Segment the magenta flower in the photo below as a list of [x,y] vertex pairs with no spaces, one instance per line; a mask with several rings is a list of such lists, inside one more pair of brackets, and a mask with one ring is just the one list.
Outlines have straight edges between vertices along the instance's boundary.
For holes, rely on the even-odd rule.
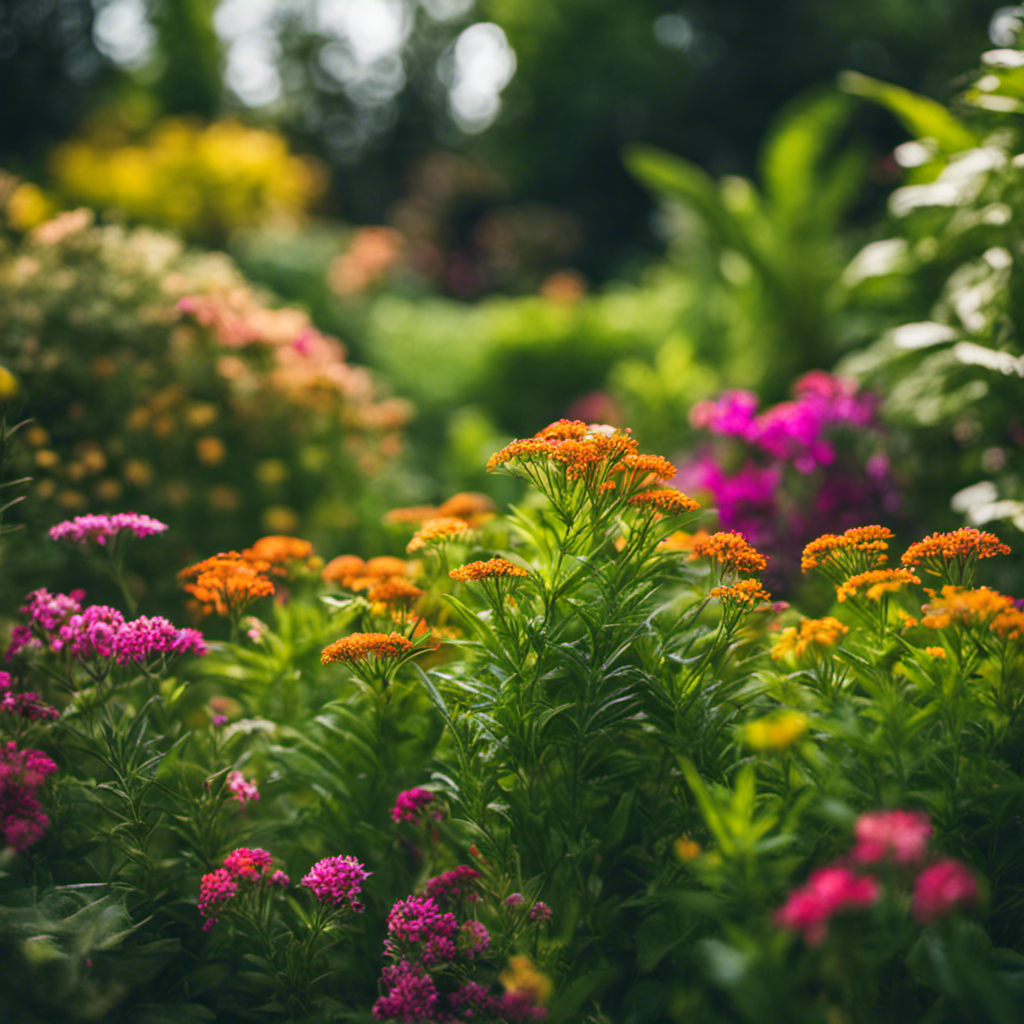
[[459,931],[459,926],[452,912],[442,913],[437,904],[431,898],[414,896],[398,902],[393,906],[388,918],[389,945],[392,950],[396,942],[417,947],[417,952],[422,963],[427,966],[441,962],[450,962],[457,956],[456,941]]
[[373,1016],[379,1021],[395,1021],[399,1024],[424,1024],[435,1019],[435,1011],[438,1000],[438,993],[432,978],[420,967],[405,961],[401,961],[397,964],[383,968],[381,980],[389,991],[375,1002],[372,1009]]
[[163,532],[169,529],[167,525],[143,514],[129,512],[110,515],[87,514],[59,523],[50,529],[49,534],[54,541],[65,540],[80,544],[84,544],[92,541],[103,547],[109,539],[115,537],[123,531],[136,537],[141,538]]
[[361,886],[369,874],[364,867],[354,856],[337,856],[324,859],[314,864],[300,884],[310,889],[320,902],[337,907],[346,907],[354,912],[362,912],[364,908],[357,898],[361,891]]
[[258,801],[260,796],[255,779],[247,781],[240,771],[233,771],[228,773],[225,784],[234,799],[244,807],[248,801]]
[[201,656],[207,653],[204,637],[199,631],[189,628],[177,628],[165,618],[143,616],[122,625],[115,637],[115,657],[118,664],[123,665],[130,662],[141,663],[164,655],[178,656],[190,653]]
[[[40,588],[27,595],[26,602],[20,609],[20,613],[30,619],[31,624],[47,633],[55,632],[74,615],[82,611],[81,601],[86,597],[84,589],[76,589],[67,594],[51,594],[46,588]],[[8,650],[8,658],[12,654]]]
[[224,862],[224,866],[234,877],[251,881],[257,881],[267,876],[267,870],[272,866],[273,858],[267,851],[260,849],[238,848],[228,855]]
[[488,930],[481,922],[474,920],[468,920],[461,925],[458,945],[460,949],[469,959],[473,959],[478,954],[486,951],[490,943],[490,938]]
[[551,908],[545,903],[541,902],[537,902],[531,909],[528,915],[530,921],[543,922],[550,922],[553,916]]
[[898,810],[880,811],[861,815],[855,826],[856,846],[852,855],[856,862],[865,864],[889,861],[902,865],[918,863],[924,858],[932,831],[930,820],[923,812]]
[[[418,788],[413,788],[400,793],[392,810],[391,815],[396,824],[404,821],[413,823],[419,820],[421,811],[436,799],[435,793]],[[435,820],[441,820],[442,814],[440,810],[436,810],[433,816]]]
[[50,649],[59,652],[67,648],[73,656],[81,660],[90,660],[98,658],[113,658],[117,634],[125,624],[124,616],[117,610],[109,606],[95,605],[86,608],[80,613],[72,615],[50,641]]
[[475,888],[475,879],[482,877],[480,872],[467,865],[460,865],[455,868],[427,880],[424,886],[422,894],[436,901],[442,908],[447,909],[463,900],[473,902],[479,898]]
[[874,878],[859,875],[844,867],[830,866],[814,870],[803,887],[794,890],[785,904],[775,913],[775,922],[782,927],[801,931],[808,946],[820,946],[827,936],[829,920],[837,913],[864,908],[876,903],[879,892],[878,885]]
[[962,862],[952,858],[944,858],[930,865],[922,871],[915,882],[912,900],[912,911],[915,918],[920,924],[927,925],[958,908],[969,908],[979,901],[979,890],[974,876]]
[[45,703],[36,691],[27,691],[19,693],[13,691],[11,678],[9,673],[0,671],[0,712],[17,715],[30,721],[47,720],[56,720],[59,716],[57,709]]
[[20,852],[39,841],[43,836],[50,823],[39,802],[36,793],[48,776],[57,770],[57,765],[39,750],[19,750],[15,742],[10,741],[0,748],[0,836],[5,844]]
[[214,872],[204,875],[201,880],[199,899],[197,905],[200,912],[206,920],[203,925],[203,931],[209,931],[218,921],[216,914],[229,900],[236,896],[239,890],[238,882],[234,879],[229,871],[224,868],[220,868]]

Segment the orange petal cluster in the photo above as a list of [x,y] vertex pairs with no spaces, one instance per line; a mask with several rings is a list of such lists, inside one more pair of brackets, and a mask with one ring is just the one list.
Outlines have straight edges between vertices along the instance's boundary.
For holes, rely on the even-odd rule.
[[237,552],[220,553],[180,571],[179,578],[192,581],[184,584],[184,590],[200,602],[204,615],[214,611],[221,615],[232,616],[239,614],[245,606],[260,597],[273,595],[275,589],[273,583],[266,574],[271,571],[271,564],[267,561],[247,558]]
[[803,619],[798,627],[788,627],[782,632],[771,650],[772,660],[778,660],[791,654],[798,660],[809,650],[835,646],[850,629],[835,617],[827,616],[820,619]]
[[495,557],[486,561],[475,561],[451,570],[448,575],[455,580],[465,582],[499,578],[519,578],[529,576],[528,571],[501,557]]
[[910,584],[920,584],[921,580],[908,569],[879,569],[856,574],[837,588],[837,600],[842,603],[848,598],[863,593],[869,600],[878,601],[887,593],[897,591]]
[[967,626],[994,627],[998,619],[1003,627],[1009,624],[1013,615],[1008,615],[1016,610],[1012,598],[985,587],[965,589],[952,585],[942,586],[940,594],[932,598],[931,602],[923,607],[922,625],[930,628],[939,629],[945,628],[955,623]]
[[406,548],[407,552],[412,553],[428,546],[463,539],[470,529],[469,525],[465,520],[455,517],[441,517],[427,520],[413,536]]
[[743,579],[729,586],[713,587],[708,596],[716,598],[725,604],[743,606],[752,606],[770,601],[771,594],[766,591],[758,580],[752,579]]
[[901,560],[904,565],[916,566],[920,564],[932,571],[928,563],[964,562],[971,559],[987,558],[1010,553],[1010,548],[993,534],[971,527],[965,527],[946,533],[935,533],[911,545],[903,555]]
[[258,539],[251,548],[244,549],[241,556],[253,562],[269,562],[273,575],[285,575],[289,565],[299,562],[304,562],[314,555],[313,545],[308,541],[290,536],[270,535]]
[[650,510],[666,515],[679,515],[696,509],[700,507],[698,502],[682,492],[671,488],[662,488],[639,492],[626,500],[631,507]]
[[323,649],[321,655],[321,663],[325,665],[335,662],[354,662],[361,661],[373,656],[379,659],[400,658],[414,649],[414,645],[410,640],[398,633],[385,634],[381,633],[357,633],[337,640]]
[[809,543],[804,549],[801,562],[801,569],[805,572],[813,568],[817,568],[848,553],[858,553],[862,556],[867,556],[867,562],[874,567],[883,565],[887,560],[888,540],[893,538],[892,532],[886,527],[872,525],[852,528],[840,535],[826,534]]
[[740,532],[717,532],[699,539],[692,544],[691,558],[706,557],[717,561],[723,571],[730,571],[739,574],[749,574],[763,571],[767,566],[767,558],[755,549]]

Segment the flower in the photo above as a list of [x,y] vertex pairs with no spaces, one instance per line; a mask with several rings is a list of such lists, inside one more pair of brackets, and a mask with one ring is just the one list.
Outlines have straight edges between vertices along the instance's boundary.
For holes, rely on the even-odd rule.
[[362,574],[366,563],[361,557],[350,554],[344,554],[336,557],[328,562],[321,571],[321,579],[326,583],[335,583],[348,587],[352,581]]
[[250,801],[258,801],[260,797],[255,779],[247,781],[240,771],[233,771],[228,773],[225,784],[233,799],[243,806]]
[[896,591],[909,584],[920,584],[922,580],[907,569],[879,569],[860,573],[851,577],[837,588],[837,601],[843,602],[849,597],[858,596],[861,590],[869,600],[878,601],[887,593]]
[[507,969],[499,974],[499,980],[508,992],[527,996],[534,1004],[542,1004],[547,1001],[553,990],[551,979],[536,968],[530,958],[524,954],[510,957]]
[[237,848],[224,859],[224,867],[230,872],[233,877],[254,882],[262,880],[279,881],[279,876],[284,878],[284,883],[288,884],[286,876],[281,876],[279,872],[269,873],[273,860],[272,856],[264,849]]
[[435,1008],[438,1001],[438,992],[430,975],[425,973],[422,967],[405,961],[401,961],[382,970],[381,980],[389,991],[375,1002],[372,1008],[373,1017],[382,1021],[393,1020],[403,1024],[424,1024],[435,1019]]
[[[54,632],[73,615],[81,612],[82,608],[81,602],[85,597],[85,591],[80,589],[73,590],[68,594],[51,594],[45,587],[27,594],[26,603],[20,607],[20,613],[30,619],[31,623],[46,632]],[[8,657],[12,656],[8,650]]]
[[752,579],[743,579],[729,586],[721,586],[710,589],[709,596],[718,599],[724,604],[730,606],[748,606],[770,601],[771,594],[766,591],[758,580]]
[[902,865],[917,863],[923,859],[933,830],[928,816],[920,812],[896,809],[863,814],[858,818],[855,828],[856,845],[852,855],[856,862],[865,864],[889,861]]
[[473,959],[479,953],[486,951],[490,944],[490,937],[487,928],[477,920],[470,920],[463,923],[460,928],[458,947],[469,959]]
[[805,573],[812,568],[823,568],[831,563],[864,571],[884,565],[887,560],[888,541],[894,537],[888,528],[879,526],[852,527],[840,535],[828,534],[822,535],[805,546],[800,567]]
[[312,557],[314,553],[313,545],[308,541],[290,536],[270,535],[258,539],[252,547],[242,551],[242,557],[256,563],[265,562],[270,564],[270,572],[276,575],[285,575],[290,564],[298,562],[304,562]]
[[[400,793],[392,810],[391,815],[394,822],[399,823],[403,821],[410,822],[416,822],[420,819],[423,809],[436,800],[436,794],[419,788],[413,788]],[[440,811],[434,811],[434,820],[441,820],[442,815]]]
[[843,866],[827,866],[812,872],[804,886],[793,891],[786,902],[775,914],[775,923],[781,927],[801,931],[805,942],[810,946],[820,946],[827,937],[829,920],[838,913],[869,907],[877,901],[879,893],[878,883],[873,878],[859,875]]
[[397,604],[405,602],[410,602],[423,595],[424,591],[415,585],[404,576],[391,576],[374,583],[369,588],[367,594],[368,600],[373,603],[390,604]]
[[393,905],[388,917],[388,932],[392,942],[416,946],[416,953],[424,966],[453,961],[457,954],[456,941],[459,931],[459,926],[452,912],[442,912],[433,899],[422,896],[412,896]]
[[699,508],[699,503],[680,491],[669,488],[661,488],[640,492],[627,499],[627,504],[635,508],[646,510],[652,510],[657,513],[671,516],[680,515]]
[[920,566],[926,572],[946,578],[949,583],[962,584],[971,573],[978,559],[1010,554],[1010,548],[994,535],[972,527],[964,527],[948,533],[935,533],[911,545],[902,556],[902,564],[909,566]]
[[248,604],[260,597],[273,595],[275,587],[266,574],[271,567],[269,562],[245,558],[235,551],[219,554],[180,571],[179,578],[186,579],[194,578],[194,582],[184,584],[184,590],[198,599],[207,615],[211,610],[229,617],[237,617]]
[[696,859],[702,852],[700,845],[689,836],[685,834],[677,838],[673,844],[673,849],[677,857],[683,861],[690,861]]
[[[479,898],[476,891],[475,880],[481,877],[481,873],[468,865],[458,865],[457,867],[427,880],[423,889],[423,895],[428,896],[445,909],[462,902],[475,902]],[[410,820],[408,817],[400,820]]]
[[929,628],[942,629],[954,624],[967,628],[994,628],[997,622],[1002,623],[1006,621],[1003,617],[1014,610],[1012,598],[985,587],[965,589],[949,584],[943,586],[939,595],[933,596],[931,602],[923,607],[922,625]]
[[171,622],[161,616],[151,617],[142,616],[137,619],[124,623],[117,631],[114,638],[114,657],[119,666],[130,662],[141,663],[157,656],[170,655],[178,656],[190,653],[199,656],[205,655],[207,651],[203,635],[195,629],[175,627]]
[[363,911],[364,907],[358,900],[362,884],[370,874],[354,856],[336,856],[323,859],[314,864],[300,884],[310,889],[320,902],[337,907],[343,907],[357,913]]
[[413,536],[406,547],[407,553],[412,553],[425,547],[432,546],[439,546],[450,542],[464,539],[470,529],[469,524],[464,520],[457,517],[441,517],[427,520]]
[[83,515],[57,524],[50,529],[49,534],[53,540],[68,540],[74,543],[82,544],[92,541],[101,546],[105,545],[108,539],[116,537],[120,532],[124,531],[136,537],[141,538],[166,531],[167,525],[151,517],[139,513],[129,512],[110,515]]
[[529,571],[501,557],[494,557],[485,561],[475,561],[451,570],[448,575],[455,580],[465,582],[499,578],[520,578],[529,576]]
[[537,922],[549,922],[552,918],[552,910],[546,903],[538,901],[531,909],[528,914],[529,921]]
[[321,651],[321,664],[326,665],[335,662],[356,662],[368,659],[372,656],[378,659],[401,658],[415,647],[409,639],[395,632],[389,634],[375,633],[357,633],[337,640]]
[[17,715],[30,721],[49,720],[55,720],[60,717],[57,709],[45,703],[37,691],[14,692],[12,688],[12,681],[9,673],[0,671],[0,712]]
[[15,851],[22,852],[42,838],[51,821],[43,811],[36,794],[48,776],[57,770],[57,765],[46,755],[35,749],[19,750],[14,740],[0,746],[0,838]]
[[925,868],[915,881],[912,899],[912,913],[919,923],[927,925],[958,908],[967,908],[976,904],[980,897],[976,880],[965,864],[953,858],[943,858]]
[[849,630],[847,626],[830,615],[819,619],[805,619],[800,622],[799,627],[788,627],[780,634],[778,639],[771,649],[771,657],[776,661],[792,653],[798,661],[809,650],[815,652],[836,645]]
[[68,650],[73,656],[82,660],[114,657],[117,635],[126,623],[120,611],[108,606],[97,605],[87,607],[80,613],[72,615],[59,629],[56,636],[50,640],[51,649],[55,651]]
[[200,885],[200,893],[197,906],[204,918],[203,931],[209,931],[219,920],[216,914],[229,900],[236,896],[239,890],[238,883],[227,869],[221,868],[213,872],[203,875]]
[[807,732],[808,719],[802,712],[787,710],[746,723],[743,727],[743,739],[748,746],[757,751],[781,751],[790,747]]
[[943,647],[935,646],[928,646],[924,648],[924,653],[930,657],[941,660],[947,660],[947,652]]
[[740,532],[718,532],[695,540],[691,549],[691,558],[706,557],[718,563],[723,573],[728,571],[740,574],[749,574],[765,571],[768,559],[756,550]]

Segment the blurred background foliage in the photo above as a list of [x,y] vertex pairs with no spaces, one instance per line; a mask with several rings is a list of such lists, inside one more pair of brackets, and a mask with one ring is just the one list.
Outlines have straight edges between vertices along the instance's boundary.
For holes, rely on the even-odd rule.
[[[750,389],[770,422],[793,415],[793,384],[809,370],[839,370],[875,393],[896,500],[877,514],[917,532],[965,521],[1020,530],[1024,495],[1018,220],[1020,208],[1021,8],[971,0],[872,0],[839,9],[821,0],[751,3],[486,0],[10,0],[0,11],[0,88],[19,102],[0,105],[0,165],[5,167],[0,281],[10,302],[0,317],[0,360],[11,373],[12,414],[34,417],[54,446],[22,443],[21,468],[39,473],[28,508],[50,521],[68,512],[158,498],[113,471],[63,480],[102,453],[105,468],[140,458],[166,495],[187,480],[191,497],[170,514],[210,545],[208,495],[235,495],[215,510],[220,535],[246,543],[275,523],[358,546],[368,522],[390,503],[438,502],[460,488],[508,496],[481,468],[498,445],[562,415],[632,426],[645,447],[685,461],[708,436],[691,423],[691,408],[729,388]],[[375,376],[330,425],[314,408],[302,437],[307,398],[280,389],[281,323],[332,351],[325,365]],[[724,481],[770,472],[763,448],[716,445]],[[247,374],[197,373],[186,336],[219,359],[241,357]],[[85,205],[99,219],[47,241],[59,213]],[[190,426],[190,403],[228,404],[217,430]],[[365,415],[391,394],[411,404],[411,421],[393,411],[372,426]],[[385,441],[382,459],[353,451],[367,431]],[[211,248],[228,253],[217,274],[197,273]],[[271,428],[246,423],[268,394]],[[94,359],[108,351],[116,372],[98,376]],[[75,395],[97,397],[76,420]],[[38,464],[39,449],[59,453],[53,467]],[[203,323],[180,305],[198,296]],[[784,533],[782,505],[765,512]],[[342,467],[318,490],[325,465]]]

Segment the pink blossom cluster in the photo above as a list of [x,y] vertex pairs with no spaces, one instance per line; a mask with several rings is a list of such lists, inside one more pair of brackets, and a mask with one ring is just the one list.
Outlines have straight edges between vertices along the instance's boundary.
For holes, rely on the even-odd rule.
[[[392,818],[396,823],[405,822],[415,823],[420,819],[422,810],[436,800],[436,794],[420,788],[413,788],[399,793],[391,813]],[[433,814],[434,820],[440,821],[444,814],[439,810],[435,810]]]
[[370,873],[354,856],[336,856],[323,859],[313,865],[300,884],[310,889],[320,902],[339,908],[346,908],[357,914],[365,909],[358,899],[362,885]]
[[[877,866],[895,866],[915,872],[927,856],[932,827],[927,815],[919,812],[897,809],[863,814],[855,825],[855,847],[847,863],[838,862],[812,872],[805,884],[792,892],[784,905],[776,912],[775,922],[782,927],[801,932],[808,946],[820,946],[827,938],[830,922],[836,915],[865,909],[878,902],[882,891],[879,879],[862,871]],[[952,858],[940,858],[918,872],[913,884],[911,911],[917,922],[927,925],[955,910],[974,906],[979,898],[977,883],[967,866]]]
[[495,1017],[513,1024],[544,1019],[547,1012],[544,1008],[535,1004],[530,993],[525,991],[509,991],[499,995],[493,995],[487,987],[475,982],[468,982],[450,995],[448,999],[451,1008],[458,1015],[457,1019],[475,1019],[481,1017]]
[[465,902],[474,902],[479,899],[475,884],[475,880],[481,877],[480,872],[467,865],[460,865],[455,868],[427,880],[423,888],[423,895],[435,900],[442,908],[447,909]]
[[382,1021],[395,1021],[401,1024],[421,1024],[438,1019],[435,1015],[439,997],[438,991],[433,979],[420,965],[403,960],[383,968],[381,980],[388,991],[375,1002],[372,1011],[375,1018]]
[[37,792],[48,776],[57,770],[56,764],[39,750],[19,750],[15,742],[10,741],[0,747],[0,834],[5,844],[20,852],[39,841],[43,836],[50,823],[39,802]]
[[389,939],[385,947],[392,951],[403,951],[413,954],[424,966],[453,961],[457,954],[456,942],[459,931],[459,924],[452,912],[442,912],[435,900],[425,896],[412,896],[393,905],[388,918],[388,929]]
[[175,627],[167,618],[142,616],[128,622],[118,609],[103,605],[81,606],[86,592],[77,589],[69,594],[52,594],[43,587],[29,594],[20,610],[30,621],[30,626],[15,628],[6,656],[10,658],[24,649],[43,644],[55,652],[66,652],[80,660],[108,659],[120,665],[139,664],[162,657],[191,654],[202,655],[207,651],[202,633],[194,629]]
[[219,920],[217,915],[229,901],[245,891],[252,891],[254,886],[265,885],[283,887],[289,885],[289,877],[281,870],[272,870],[273,858],[267,851],[260,849],[240,848],[233,851],[225,859],[223,867],[202,876],[197,907],[204,918],[203,931],[209,931]]
[[138,513],[129,512],[109,515],[97,514],[85,514],[57,524],[50,529],[49,534],[54,541],[66,540],[83,545],[91,541],[101,546],[106,545],[107,540],[115,537],[123,531],[136,537],[141,538],[163,532],[169,529],[167,525],[151,517]]
[[875,399],[857,391],[855,383],[814,370],[800,378],[793,387],[794,398],[758,413],[758,398],[749,391],[728,391],[718,399],[697,403],[690,412],[692,426],[711,435],[711,443],[700,449],[696,459],[684,460],[675,484],[689,493],[706,491],[718,511],[720,529],[741,531],[753,545],[776,556],[776,569],[795,564],[804,545],[820,533],[820,523],[827,521],[833,530],[883,518],[895,512],[899,500],[882,445]]
[[45,703],[37,692],[33,691],[15,692],[10,674],[6,672],[0,671],[0,712],[17,715],[30,721],[49,720],[56,720],[59,716],[57,709]]
[[255,779],[247,781],[241,771],[233,771],[228,773],[225,781],[225,785],[232,798],[244,807],[250,801],[258,801],[260,796]]

